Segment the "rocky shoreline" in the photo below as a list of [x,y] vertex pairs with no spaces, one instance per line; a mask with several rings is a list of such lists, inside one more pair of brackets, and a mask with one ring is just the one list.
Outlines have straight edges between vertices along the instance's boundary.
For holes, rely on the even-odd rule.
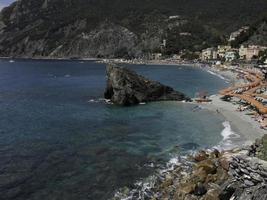
[[[164,187],[163,191],[159,192],[166,195],[159,198],[161,199],[175,199],[180,200],[184,199],[193,200],[197,199],[206,200],[212,200],[221,199],[225,200],[232,199],[246,200],[255,199],[267,199],[267,187],[266,183],[267,179],[267,162],[261,159],[262,158],[266,159],[267,139],[267,134],[261,139],[256,141],[253,145],[239,149],[235,149],[227,151],[218,152],[216,149],[212,151],[199,151],[193,158],[193,168],[182,180],[175,182],[175,179],[171,181],[175,184]],[[166,181],[171,182],[167,180],[161,184],[166,185]],[[172,188],[174,188],[173,192],[168,191]]]
[[167,170],[157,177],[151,187],[141,188],[132,193],[126,189],[123,195],[121,194],[114,197],[113,200],[124,199],[140,199],[163,200],[228,200],[232,199],[239,200],[267,200],[267,135],[265,135],[260,139],[256,140],[253,145],[220,152],[216,149],[208,150],[202,150],[193,155],[189,156],[184,160],[178,163],[169,170]]
[[[152,183],[139,185],[135,190],[131,191],[127,190],[121,191],[120,195],[115,195],[114,200],[125,199],[140,199],[163,200],[259,200],[267,200],[267,136],[250,117],[242,113],[235,112],[235,106],[230,103],[221,101],[219,95],[213,95],[211,104],[205,104],[203,107],[223,115],[227,121],[231,122],[241,136],[240,145],[233,145],[239,148],[234,147],[220,150],[215,149],[209,150],[202,150],[193,155],[189,155],[184,159],[177,158],[177,163],[163,172],[156,175]],[[236,80],[236,73],[230,72],[221,74],[222,75],[242,83],[244,80]],[[255,139],[259,137],[263,137],[260,139]]]

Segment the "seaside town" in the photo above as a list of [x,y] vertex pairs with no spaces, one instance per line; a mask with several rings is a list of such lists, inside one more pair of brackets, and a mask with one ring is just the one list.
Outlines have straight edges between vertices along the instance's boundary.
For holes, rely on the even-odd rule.
[[[160,48],[160,52],[150,53],[143,58],[127,59],[104,59],[98,62],[111,63],[109,62],[132,64],[155,64],[180,65],[178,64],[187,65],[208,66],[216,68],[222,70],[231,70],[235,69],[239,67],[243,68],[247,68],[255,70],[259,69],[259,71],[263,72],[267,71],[267,46],[263,46],[255,44],[246,44],[239,41],[245,41],[245,39],[249,34],[250,30],[250,26],[244,26],[239,29],[231,33],[225,44],[222,44],[215,47],[211,47],[204,49],[201,51],[192,52],[188,50],[181,50],[178,54],[174,54],[170,56],[164,55],[164,50],[167,44],[167,40],[163,38]],[[179,34],[185,35],[189,35],[191,34],[186,32]],[[170,16],[170,18],[176,17],[178,16]]]
[[[242,46],[238,49],[234,49],[229,46],[220,46],[217,48],[210,48],[202,51],[201,58],[205,65],[199,64],[196,65],[227,79],[236,81],[230,87],[222,90],[217,94],[209,97],[205,92],[194,99],[198,106],[194,107],[194,112],[204,108],[222,115],[234,125],[236,125],[243,134],[245,134],[249,143],[241,143],[234,148],[230,144],[229,148],[222,143],[222,149],[218,148],[201,150],[192,154],[183,159],[174,161],[167,164],[168,168],[160,172],[150,186],[148,183],[141,184],[134,190],[128,190],[124,188],[116,194],[113,200],[117,200],[129,198],[134,199],[171,200],[169,199],[180,200],[267,200],[266,188],[267,176],[267,137],[266,133],[267,127],[267,85],[264,68],[266,63],[259,65],[256,61],[261,51],[267,48],[255,45],[246,47]],[[237,120],[242,118],[243,123]],[[238,55],[241,59],[237,62]],[[237,137],[234,133],[233,138]]]
[[[140,185],[139,191],[144,191],[140,193],[131,193],[132,197],[150,197],[147,199],[172,199],[179,200],[183,199],[196,200],[220,200],[225,199],[252,200],[266,200],[267,164],[265,160],[267,160],[267,139],[266,135],[267,125],[267,84],[266,80],[267,68],[267,47],[265,46],[247,44],[235,45],[231,45],[250,29],[246,25],[230,35],[227,45],[220,45],[216,47],[211,47],[196,53],[199,57],[194,60],[183,59],[183,52],[178,55],[173,55],[172,58],[166,58],[160,53],[151,54],[150,60],[143,61],[137,60],[126,60],[120,59],[115,61],[122,63],[133,63],[169,65],[178,65],[195,66],[200,67],[229,81],[230,87],[222,90],[216,95],[209,96],[205,92],[199,93],[197,97],[192,100],[198,105],[194,108],[194,112],[204,108],[221,114],[234,125],[239,117],[247,123],[242,125],[238,122],[237,123],[240,132],[247,133],[247,140],[252,141],[259,137],[254,143],[242,144],[239,147],[227,149],[225,146],[220,153],[217,149],[209,150],[202,150],[195,154],[190,158],[191,162],[185,161],[180,161],[184,164],[171,165],[170,170],[164,171],[150,189],[143,188],[145,185]],[[121,194],[113,199],[121,199]],[[250,127],[256,132],[252,133]],[[167,42],[163,40],[163,46]]]
[[[167,45],[167,39],[163,39],[161,44],[159,48],[160,50],[159,52],[149,53],[143,58],[137,59],[139,58],[129,60],[125,59],[102,59],[107,62],[111,60],[111,61],[123,63],[134,63],[138,64],[142,63],[144,64],[148,63],[161,64],[175,64],[190,63],[194,62],[201,63],[207,63],[215,65],[222,65],[226,66],[235,65],[253,65],[263,67],[267,67],[267,46],[263,46],[254,44],[246,44],[241,42],[246,40],[245,38],[249,36],[251,27],[247,26],[244,26],[239,29],[231,33],[225,44],[222,44],[215,47],[211,47],[204,49],[200,51],[193,52],[186,49],[182,50],[177,54],[169,55],[165,55],[164,51]],[[191,33],[187,32],[182,32],[178,35],[187,36],[191,36]],[[170,16],[169,19],[180,18],[180,16]]]
[[[266,81],[267,71],[267,46],[263,46],[250,44],[239,44],[242,39],[247,36],[250,29],[250,26],[244,26],[236,31],[231,33],[229,37],[226,45],[219,45],[216,47],[211,47],[204,49],[200,52],[189,52],[197,57],[193,60],[185,59],[185,54],[188,54],[188,51],[182,51],[178,54],[166,57],[161,53],[153,53],[148,56],[148,59],[134,59],[130,60],[120,59],[103,59],[103,62],[108,63],[123,63],[138,64],[183,65],[192,65],[204,68],[208,68],[209,71],[212,71],[226,77],[231,81],[231,87],[220,91],[220,95],[222,95],[224,100],[229,100],[233,98],[236,103],[237,100],[240,104],[237,110],[239,111],[252,110],[249,114],[256,118],[254,119],[259,122],[262,129],[267,128],[267,85]],[[207,102],[211,102],[206,93],[198,95],[195,101],[199,103]],[[161,47],[162,52],[166,45],[167,41],[163,40]]]

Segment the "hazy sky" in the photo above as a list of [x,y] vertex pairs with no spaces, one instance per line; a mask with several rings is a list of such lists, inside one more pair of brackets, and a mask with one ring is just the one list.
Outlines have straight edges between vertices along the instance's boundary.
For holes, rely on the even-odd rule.
[[16,0],[0,0],[0,10],[4,7],[8,6],[9,4],[15,1]]

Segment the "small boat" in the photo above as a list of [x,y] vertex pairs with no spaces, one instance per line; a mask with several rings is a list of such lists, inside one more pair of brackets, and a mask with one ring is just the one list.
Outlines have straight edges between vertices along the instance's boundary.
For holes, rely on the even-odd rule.
[[203,98],[204,99],[196,99],[194,100],[198,103],[205,103],[213,101],[211,99],[207,99]]
[[14,63],[16,61],[12,60],[9,60],[10,63]]

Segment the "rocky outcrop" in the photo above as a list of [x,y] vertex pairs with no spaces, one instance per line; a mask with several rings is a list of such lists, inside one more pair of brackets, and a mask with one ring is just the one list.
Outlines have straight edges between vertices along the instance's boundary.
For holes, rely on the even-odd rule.
[[138,74],[133,71],[126,68],[120,67],[113,65],[108,65],[107,68],[107,76],[108,78],[107,83],[107,87],[104,95],[106,99],[110,99],[114,103],[119,105],[123,105],[125,106],[138,104],[144,102],[170,100],[182,101],[183,100],[191,100],[182,93],[175,91],[171,87],[163,85],[158,82],[150,80]]
[[[173,166],[157,176],[158,177],[151,188],[144,190],[144,187],[133,190],[132,196],[141,196],[145,199],[161,200],[161,199],[184,200],[267,200],[267,160],[263,155],[265,154],[267,147],[267,134],[262,139],[258,140],[251,147],[238,148],[220,152],[217,150],[200,151],[194,155],[189,157]],[[130,196],[125,191],[124,196]],[[137,190],[145,192],[136,193]],[[117,200],[121,198],[113,198],[115,200]]]
[[240,155],[240,156],[233,157],[232,163],[231,161],[230,165],[229,174],[235,178],[230,181],[226,182],[225,186],[220,196],[229,196],[234,197],[238,200],[250,200],[254,199],[261,200],[267,200],[267,162],[254,157],[249,157],[245,155]]
[[232,157],[231,161],[229,163],[229,173],[232,179],[227,181],[223,186],[223,189],[220,195],[221,199],[226,199],[225,197],[230,197],[227,199],[245,200],[267,200],[267,161],[264,161],[267,159],[266,155],[267,143],[267,134],[261,139],[259,139],[252,145],[246,151],[246,153],[240,154]]
[[[249,148],[235,149],[219,153],[217,150],[211,151],[200,151],[193,157],[194,163],[192,163],[192,170],[182,172],[181,174],[187,174],[179,177],[178,179],[173,176],[171,180],[172,184],[160,189],[156,192],[161,193],[161,198],[180,200],[228,200],[232,199],[239,200],[267,200],[267,162],[257,157],[266,158],[262,156],[267,148],[267,134],[262,139],[258,140],[252,145]],[[170,183],[170,178],[168,180]]]

